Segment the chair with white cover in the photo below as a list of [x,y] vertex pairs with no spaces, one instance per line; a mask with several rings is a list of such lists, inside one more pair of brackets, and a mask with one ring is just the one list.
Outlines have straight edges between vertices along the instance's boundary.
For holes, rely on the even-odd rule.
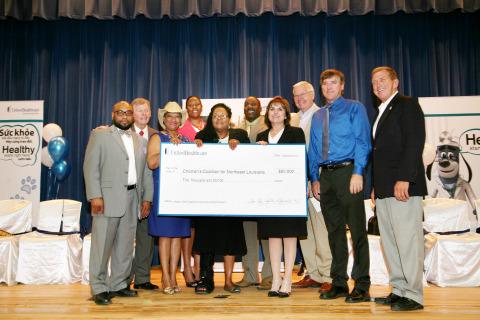
[[[18,267],[16,281],[26,284],[69,284],[81,280],[82,262],[82,241],[79,233],[64,235],[58,235],[46,234],[38,232],[34,232],[20,237],[19,246]],[[62,224],[63,226],[62,231],[66,232],[79,231],[79,222],[81,207],[81,203],[73,200],[52,200],[40,202],[40,207],[38,225],[38,230],[49,232],[59,232]]]
[[[389,286],[389,273],[386,261],[384,256],[383,249],[380,236],[372,235],[368,235],[369,250],[370,260],[370,277],[372,285],[378,285]],[[347,236],[348,250],[349,254],[347,268],[347,272],[350,278],[353,265],[354,259],[350,233],[348,231]]]
[[18,256],[18,244],[20,235],[15,235],[26,232],[30,232],[32,228],[32,202],[27,200],[17,199],[13,199],[9,200],[0,200],[0,229],[14,235],[12,236],[6,236],[0,237],[0,282],[5,282],[8,286],[17,284],[15,280],[17,272]]
[[13,199],[9,200],[0,200],[0,229],[12,234],[17,234],[26,232],[30,232],[32,229],[32,202],[27,200],[17,199]]
[[368,199],[364,200],[364,201],[366,217],[366,228],[368,231],[368,223],[370,218],[375,215],[375,206],[372,201],[371,199]]
[[423,200],[424,222],[424,228],[427,232],[438,233],[466,232],[470,231],[470,222],[467,202],[463,200],[438,198],[432,198]]
[[459,234],[441,235],[433,233],[427,234],[425,237],[426,254],[424,264],[425,272],[424,272],[426,280],[441,287],[471,287],[480,286],[480,234],[470,232]]

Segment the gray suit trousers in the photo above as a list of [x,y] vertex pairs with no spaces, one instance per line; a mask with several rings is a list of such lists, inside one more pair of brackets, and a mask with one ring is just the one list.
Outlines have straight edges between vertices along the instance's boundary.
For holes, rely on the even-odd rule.
[[314,280],[321,283],[326,282],[331,283],[330,271],[332,260],[332,256],[328,240],[328,233],[322,212],[318,212],[311,201],[318,201],[312,197],[308,201],[308,208],[309,216],[307,220],[307,227],[308,237],[300,239],[300,242],[303,258],[305,262],[307,270],[307,274]]
[[153,258],[154,244],[154,237],[148,234],[148,217],[140,220],[137,219],[135,254],[133,261],[131,273],[128,281],[129,285],[134,280],[134,285],[142,284],[148,282],[150,282],[151,276],[150,270]]
[[[255,283],[259,283],[258,265],[259,263],[259,242],[257,232],[257,221],[245,221],[243,222],[245,238],[247,249],[247,254],[242,257],[242,263],[245,273],[243,279],[249,282]],[[270,261],[269,246],[267,239],[262,239],[261,242],[262,246],[262,250],[264,257],[264,263],[262,269],[262,280],[268,277],[272,277],[272,273]]]
[[393,293],[401,297],[407,297],[423,305],[423,276],[424,254],[424,240],[422,224],[423,210],[423,204],[421,195],[415,197],[411,197],[405,202],[399,201],[392,197],[381,199],[376,199],[376,207],[382,245],[390,272],[390,283]]
[[[127,200],[128,207],[122,217],[109,217],[98,215],[93,215],[91,248],[89,266],[89,273],[91,289],[91,293],[94,295],[107,291],[117,291],[126,288],[129,284],[127,282],[130,275],[133,257],[134,242],[138,212],[137,213],[138,198],[136,188],[127,192],[128,199]],[[111,256],[111,274],[109,278],[108,274],[108,263]]]

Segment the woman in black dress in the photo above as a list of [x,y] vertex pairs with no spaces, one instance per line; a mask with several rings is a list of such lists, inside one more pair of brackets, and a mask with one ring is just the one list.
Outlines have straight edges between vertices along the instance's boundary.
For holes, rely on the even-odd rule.
[[[239,293],[240,289],[233,284],[232,279],[233,269],[236,255],[242,255],[246,254],[246,247],[243,228],[243,222],[241,218],[219,217],[199,217],[196,221],[196,233],[194,241],[193,250],[200,252],[200,270],[201,280],[195,288],[195,292],[199,294],[207,294],[212,292],[214,288],[213,275],[214,257],[216,253],[224,256],[225,280],[224,290],[233,293]],[[224,147],[234,150],[239,143],[250,143],[246,130],[240,129],[230,129],[229,125],[232,113],[230,108],[223,104],[216,104],[211,110],[205,128],[196,135],[195,143],[200,147],[205,143],[229,143]]]
[[[270,217],[269,218],[258,218],[258,232],[259,238],[268,238],[269,242],[270,256],[273,278],[271,291],[267,294],[270,296],[289,297],[291,290],[293,269],[297,248],[297,237],[303,237],[307,236],[306,218],[284,217],[286,218]],[[290,144],[306,144],[305,137],[302,128],[292,127],[289,125],[290,119],[290,107],[288,102],[280,96],[275,96],[269,103],[266,110],[265,123],[269,128],[257,135],[257,143],[264,145],[269,144],[283,143]],[[283,281],[280,271],[281,267],[282,251],[284,254],[284,267],[285,271]]]

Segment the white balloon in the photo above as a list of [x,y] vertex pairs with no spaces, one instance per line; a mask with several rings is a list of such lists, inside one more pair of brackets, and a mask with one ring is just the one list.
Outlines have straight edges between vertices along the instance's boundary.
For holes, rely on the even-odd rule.
[[436,148],[429,144],[430,143],[425,143],[424,149],[422,157],[423,157],[423,160],[424,166],[427,166],[434,162],[434,161],[436,157]]
[[54,162],[54,161],[51,157],[48,151],[48,146],[42,148],[42,152],[41,163],[46,166],[46,167],[51,168]]
[[43,133],[42,135],[44,139],[47,143],[53,138],[57,136],[62,136],[62,129],[57,124],[53,123],[48,123],[50,124],[45,125],[43,129]]

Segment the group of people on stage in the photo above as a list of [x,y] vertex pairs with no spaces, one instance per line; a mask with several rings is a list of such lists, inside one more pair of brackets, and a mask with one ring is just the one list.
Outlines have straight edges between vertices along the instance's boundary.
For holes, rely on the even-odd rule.
[[[210,294],[214,289],[213,267],[215,254],[224,256],[225,290],[231,293],[239,293],[242,287],[256,286],[261,290],[268,290],[268,297],[289,297],[293,288],[319,287],[320,299],[336,299],[344,296],[346,303],[370,302],[369,249],[365,223],[365,166],[372,160],[372,199],[376,206],[381,239],[390,273],[391,294],[386,297],[375,298],[375,303],[389,306],[396,312],[423,309],[423,258],[422,199],[427,194],[422,157],[425,135],[424,115],[417,100],[397,93],[399,81],[395,71],[388,67],[378,67],[372,71],[372,89],[381,102],[372,125],[370,125],[364,104],[344,98],[345,77],[339,70],[330,69],[320,75],[320,87],[325,106],[319,107],[314,103],[315,93],[311,83],[301,81],[293,86],[293,98],[299,113],[291,113],[288,101],[278,95],[269,102],[263,117],[260,101],[255,97],[248,97],[244,104],[245,120],[233,129],[231,125],[232,110],[222,102],[213,106],[205,123],[201,118],[202,106],[201,99],[193,95],[186,100],[186,111],[173,101],[158,111],[161,132],[148,127],[151,114],[149,101],[139,98],[129,103],[122,100],[112,108],[113,126],[93,130],[86,150],[84,168],[87,198],[91,202],[92,224],[92,241],[90,261],[90,283],[94,302],[101,305],[109,304],[114,296],[133,297],[139,293],[131,288],[151,291],[159,288],[150,282],[150,267],[153,257],[154,237],[158,237],[160,262],[162,269],[162,289],[165,294],[174,294],[182,291],[175,278],[181,252],[183,254],[185,283],[199,294]],[[229,217],[165,217],[149,213],[157,211],[159,170],[160,142],[182,143],[191,141],[201,148],[204,143],[223,143],[233,150],[240,144],[248,143],[269,144],[306,144],[308,155],[308,218],[288,217],[239,218]],[[292,275],[297,249],[299,239],[307,271],[300,281],[292,283]],[[353,243],[354,263],[351,276],[355,283],[352,292],[348,287],[347,263],[348,259],[347,226]],[[232,277],[235,258],[241,254],[245,274],[241,281],[233,284]],[[258,270],[260,241],[264,258],[260,281]],[[284,262],[283,278],[281,272],[282,255]],[[111,276],[107,271],[111,257]],[[135,256],[132,250],[136,239]],[[192,254],[195,262],[191,267]]]

